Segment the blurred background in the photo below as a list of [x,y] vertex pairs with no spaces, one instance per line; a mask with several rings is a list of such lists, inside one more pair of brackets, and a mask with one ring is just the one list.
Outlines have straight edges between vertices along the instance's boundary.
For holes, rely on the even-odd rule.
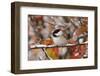
[[[40,60],[57,59],[72,59],[87,58],[87,52],[88,50],[87,45],[80,45],[81,43],[88,42],[88,17],[82,17],[66,16],[48,16],[44,15],[46,16],[40,15],[28,15],[28,45],[29,43],[28,58],[30,60]],[[44,48],[36,48],[34,49],[30,47],[35,45],[37,45],[37,47],[40,45],[48,45],[46,46],[55,45],[55,46],[58,45],[60,46],[58,47],[47,48],[47,47],[43,49]],[[76,46],[68,47],[66,45],[68,44],[80,44]],[[61,46],[65,46],[65,47],[61,47]]]

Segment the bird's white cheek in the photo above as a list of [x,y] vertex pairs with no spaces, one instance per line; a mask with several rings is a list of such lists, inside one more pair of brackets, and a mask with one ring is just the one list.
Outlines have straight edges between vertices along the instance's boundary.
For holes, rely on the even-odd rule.
[[83,39],[79,39],[79,43],[83,43]]
[[60,36],[64,33],[61,31],[59,32],[55,35]]

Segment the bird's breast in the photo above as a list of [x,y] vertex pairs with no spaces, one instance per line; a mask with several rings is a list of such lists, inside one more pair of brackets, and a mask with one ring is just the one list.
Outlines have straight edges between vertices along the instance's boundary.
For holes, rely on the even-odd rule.
[[67,40],[62,36],[58,37],[53,37],[54,44],[62,46],[60,45],[62,45],[66,44]]

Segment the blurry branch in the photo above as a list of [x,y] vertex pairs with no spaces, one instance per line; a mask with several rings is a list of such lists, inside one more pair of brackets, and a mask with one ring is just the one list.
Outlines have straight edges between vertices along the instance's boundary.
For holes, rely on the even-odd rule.
[[70,21],[72,23],[75,28],[77,28],[77,26],[72,20],[71,18]]

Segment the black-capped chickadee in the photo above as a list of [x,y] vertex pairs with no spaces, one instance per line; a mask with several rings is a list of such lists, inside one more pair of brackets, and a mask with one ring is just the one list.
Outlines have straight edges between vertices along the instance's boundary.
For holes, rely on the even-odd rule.
[[[63,46],[67,44],[67,41],[65,37],[64,39],[63,32],[61,29],[55,29],[53,32],[51,37],[52,37],[54,44],[59,46]],[[64,59],[66,54],[68,50],[67,51],[67,47],[59,47],[59,58]]]

